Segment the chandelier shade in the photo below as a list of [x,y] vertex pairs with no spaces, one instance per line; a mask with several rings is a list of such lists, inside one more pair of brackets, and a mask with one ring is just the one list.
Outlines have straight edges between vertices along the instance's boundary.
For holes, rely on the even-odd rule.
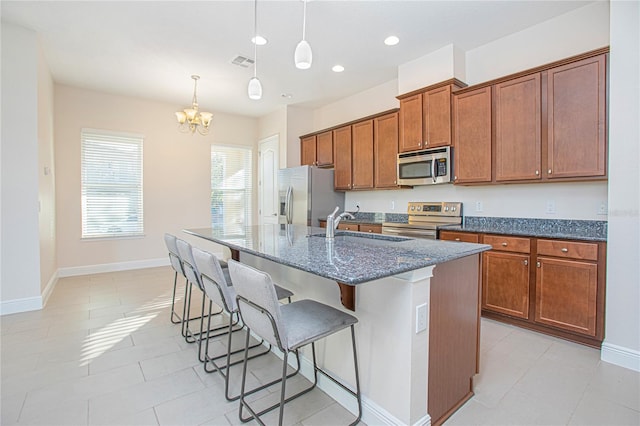
[[195,134],[196,131],[202,135],[208,134],[212,119],[213,114],[209,112],[200,112],[199,109],[197,99],[197,81],[201,78],[197,75],[192,75],[191,77],[194,81],[194,92],[191,107],[186,108],[182,111],[175,112],[179,130],[185,133]]

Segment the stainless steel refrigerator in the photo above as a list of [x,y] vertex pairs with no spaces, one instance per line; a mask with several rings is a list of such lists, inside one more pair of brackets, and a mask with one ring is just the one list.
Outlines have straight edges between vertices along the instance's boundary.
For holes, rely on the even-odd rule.
[[280,169],[278,175],[279,197],[279,224],[300,224],[310,226],[319,226],[318,218],[325,218],[338,206],[344,211],[344,192],[334,192],[334,171],[330,169],[322,169],[306,165],[284,169]]

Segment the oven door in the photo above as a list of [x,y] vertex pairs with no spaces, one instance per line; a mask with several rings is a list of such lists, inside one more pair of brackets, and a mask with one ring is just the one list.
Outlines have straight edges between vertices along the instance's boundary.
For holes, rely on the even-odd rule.
[[404,227],[382,226],[382,234],[407,237],[412,238],[431,239],[435,240],[437,237],[437,230],[433,229],[411,228]]

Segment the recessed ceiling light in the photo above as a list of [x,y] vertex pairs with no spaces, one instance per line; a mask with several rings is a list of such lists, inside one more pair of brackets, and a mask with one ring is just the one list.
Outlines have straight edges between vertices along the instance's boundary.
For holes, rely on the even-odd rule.
[[255,36],[257,37],[252,37],[251,40],[252,43],[255,43],[260,46],[263,45],[267,44],[268,40],[263,37],[259,35]]
[[399,38],[396,36],[388,36],[384,41],[385,44],[389,46],[391,46],[395,45],[399,43]]
[[344,67],[341,65],[335,65],[332,67],[332,71],[339,73],[344,71]]

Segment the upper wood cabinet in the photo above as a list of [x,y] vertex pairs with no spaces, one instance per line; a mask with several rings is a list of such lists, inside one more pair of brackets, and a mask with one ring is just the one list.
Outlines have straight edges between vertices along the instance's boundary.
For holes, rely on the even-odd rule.
[[372,189],[374,186],[374,127],[373,120],[366,120],[352,125],[352,189]]
[[398,143],[398,113],[394,112],[374,119],[374,186],[376,188],[393,188],[397,187],[397,165]]
[[428,91],[422,95],[423,101],[424,143],[424,147],[428,148],[451,145],[451,84],[446,86]]
[[301,165],[316,165],[316,135],[301,138]]
[[417,150],[423,148],[423,107],[422,94],[417,94],[400,100],[400,105],[399,126],[400,132],[399,151],[402,152]]
[[454,183],[468,183],[491,182],[492,178],[492,141],[491,86],[453,96],[454,150]]
[[331,131],[327,131],[322,133],[301,138],[301,165],[313,165],[321,167],[331,167],[334,163],[333,136]]
[[451,95],[453,89],[463,87],[463,83],[454,79],[425,89],[421,91],[399,96],[400,104],[399,129],[400,131],[399,152],[406,152],[435,147],[451,145]]
[[540,74],[536,73],[494,85],[495,113],[495,181],[511,181],[540,179],[541,161],[541,91]]
[[352,189],[352,126],[346,126],[333,130],[333,137],[336,153],[334,165],[334,188],[337,190],[347,190]]
[[550,69],[546,74],[547,96],[547,120],[548,144],[546,177],[550,179],[570,177],[606,176],[606,73],[605,54]]

